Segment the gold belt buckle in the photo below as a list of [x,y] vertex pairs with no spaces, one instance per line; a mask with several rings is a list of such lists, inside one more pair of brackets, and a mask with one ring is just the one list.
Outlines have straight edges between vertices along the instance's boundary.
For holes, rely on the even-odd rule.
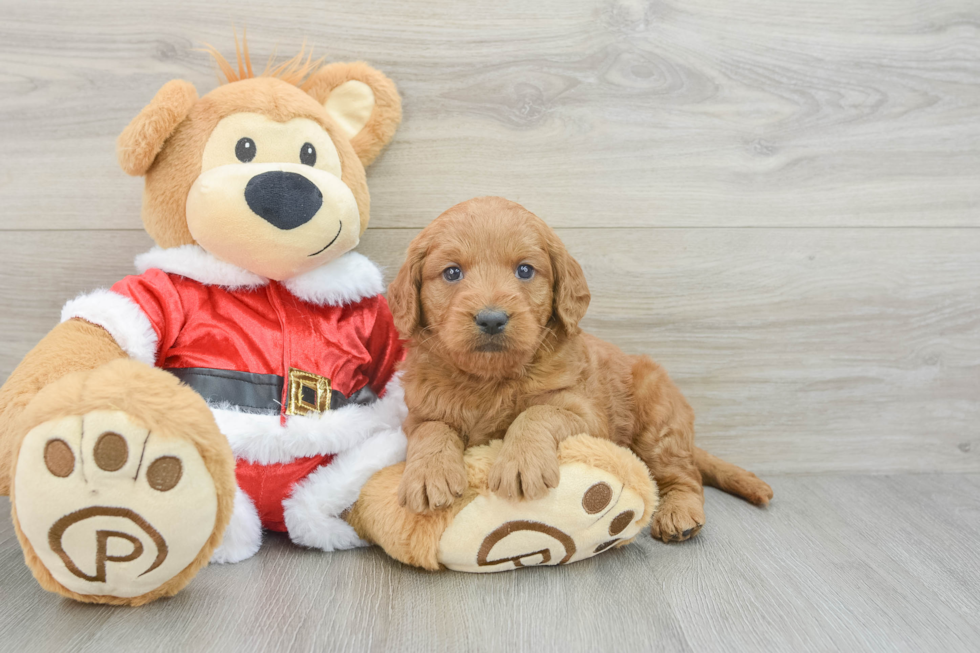
[[319,375],[294,368],[290,368],[288,374],[288,402],[286,415],[306,415],[310,413],[323,413],[330,408],[331,389],[330,380]]

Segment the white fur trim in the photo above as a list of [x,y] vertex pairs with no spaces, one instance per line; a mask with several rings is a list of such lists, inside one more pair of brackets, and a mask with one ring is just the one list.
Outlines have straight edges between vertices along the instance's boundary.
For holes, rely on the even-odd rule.
[[230,521],[224,533],[222,543],[215,549],[210,562],[219,564],[240,562],[255,555],[261,546],[262,534],[262,524],[252,501],[242,490],[236,488],[233,513]]
[[106,289],[102,289],[89,293],[80,295],[66,303],[62,310],[61,322],[74,318],[79,318],[103,328],[111,335],[119,346],[131,357],[146,364],[155,365],[158,342],[158,337],[149,320],[139,306],[129,298]]
[[165,248],[156,247],[136,257],[135,266],[140,274],[154,268],[170,274],[175,274],[195,280],[206,285],[217,285],[228,289],[253,288],[265,285],[269,281],[260,276],[218,259],[197,245],[184,245],[179,247]]
[[246,413],[226,405],[212,406],[212,412],[222,433],[228,438],[236,458],[264,465],[288,462],[296,458],[339,453],[355,447],[380,431],[398,430],[407,413],[404,401],[404,392],[396,375],[389,383],[382,398],[370,405],[350,405],[315,416],[290,416],[282,427],[279,415],[261,415]]
[[329,465],[321,467],[297,484],[291,496],[283,502],[285,523],[291,540],[299,545],[330,551],[369,545],[358,537],[354,529],[341,518],[342,512],[356,501],[362,487],[373,474],[383,468],[404,460],[406,448],[405,434],[399,429],[378,433],[355,448],[338,455]]
[[319,305],[342,306],[384,293],[385,289],[382,272],[376,265],[364,256],[355,252],[350,252],[325,265],[306,273],[285,281],[284,285],[295,296],[305,301]]
[[[293,295],[307,302],[319,305],[341,306],[384,293],[385,289],[382,272],[373,262],[357,252],[349,252],[326,264],[309,272],[287,280],[283,284]],[[157,247],[136,257],[135,265],[140,274],[153,267],[167,273],[187,277],[203,284],[220,286],[231,290],[264,286],[268,283],[268,279],[218,259],[196,244],[165,249]]]

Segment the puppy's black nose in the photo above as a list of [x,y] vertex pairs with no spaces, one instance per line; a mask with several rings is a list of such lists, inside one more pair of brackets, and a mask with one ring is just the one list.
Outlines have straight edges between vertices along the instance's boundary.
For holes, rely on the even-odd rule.
[[271,171],[254,176],[247,184],[245,190],[245,198],[251,210],[277,228],[284,230],[294,229],[310,221],[322,205],[322,193],[316,185],[304,176],[297,173],[278,171]]
[[509,319],[507,313],[497,310],[485,310],[480,311],[474,318],[477,325],[483,333],[490,335],[495,335],[502,332]]

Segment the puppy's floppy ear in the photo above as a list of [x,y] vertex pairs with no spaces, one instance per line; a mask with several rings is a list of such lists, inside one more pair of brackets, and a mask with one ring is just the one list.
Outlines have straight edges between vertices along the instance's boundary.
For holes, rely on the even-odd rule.
[[157,93],[152,100],[127,126],[117,140],[117,156],[121,167],[128,175],[143,176],[150,167],[167,139],[188,114],[198,97],[195,87],[189,82],[182,80],[172,80],[164,85]]
[[356,153],[365,167],[373,161],[392,138],[401,120],[401,99],[393,82],[379,71],[362,62],[349,63],[336,63],[325,66],[312,75],[302,87],[315,99],[322,104],[333,119],[347,134]]
[[591,297],[584,273],[578,262],[570,255],[562,242],[550,227],[545,227],[548,231],[547,240],[554,278],[553,295],[553,315],[569,336],[578,333],[578,323],[585,316]]
[[422,326],[421,290],[423,266],[428,246],[420,234],[410,243],[405,261],[388,290],[388,300],[397,329],[403,338],[410,339],[418,334]]

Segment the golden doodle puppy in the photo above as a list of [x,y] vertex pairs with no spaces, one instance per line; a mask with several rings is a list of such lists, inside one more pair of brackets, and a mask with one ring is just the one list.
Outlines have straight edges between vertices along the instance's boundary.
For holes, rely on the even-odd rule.
[[415,512],[448,508],[467,486],[463,449],[503,438],[502,448],[490,471],[489,490],[511,499],[539,499],[559,484],[559,442],[581,432],[627,447],[646,464],[659,487],[661,502],[652,524],[652,535],[665,541],[682,541],[696,534],[705,523],[703,484],[713,486],[763,506],[774,496],[769,486],[751,473],[706,453],[694,445],[694,411],[662,368],[646,356],[629,356],[613,345],[580,331],[578,324],[589,306],[590,294],[583,271],[548,225],[521,206],[503,198],[489,197],[466,201],[449,209],[420,233],[409,247],[407,260],[388,292],[398,331],[410,341],[403,380],[409,415],[404,427],[408,438],[407,462],[399,489],[399,502]]

